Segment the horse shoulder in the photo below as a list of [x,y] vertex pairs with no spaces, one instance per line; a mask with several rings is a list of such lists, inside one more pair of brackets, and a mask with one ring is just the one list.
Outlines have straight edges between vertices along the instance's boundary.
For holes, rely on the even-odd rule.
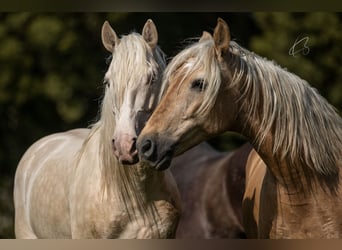
[[[73,156],[81,145],[83,140],[82,136],[86,131],[68,131],[66,132],[53,134],[42,138],[33,144],[25,153],[20,161],[15,175],[14,194],[14,198],[16,213],[16,237],[20,238],[29,235],[39,237],[58,237],[60,238],[67,237],[69,233],[68,227],[57,221],[66,221],[65,218],[68,217],[67,203],[65,197],[68,193],[67,181],[72,167],[71,165]],[[48,226],[46,221],[56,221],[56,225],[60,225],[60,228],[56,229]]]

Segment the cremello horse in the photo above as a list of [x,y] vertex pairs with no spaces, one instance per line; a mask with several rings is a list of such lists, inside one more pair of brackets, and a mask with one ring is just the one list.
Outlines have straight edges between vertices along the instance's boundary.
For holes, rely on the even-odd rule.
[[[138,163],[135,141],[138,134],[159,100],[159,94],[163,87],[161,83],[161,74],[165,67],[164,55],[157,45],[158,35],[154,23],[148,19],[141,34],[132,33],[119,39],[106,21],[102,28],[102,40],[105,47],[112,55],[111,63],[105,77],[105,89],[100,120],[89,129],[77,129],[47,136],[33,144],[23,156],[16,171],[14,192],[15,212],[15,232],[17,238],[163,238],[174,237],[180,211],[178,191],[170,172],[155,171],[145,165]],[[122,165],[125,163],[136,164],[129,166]]]
[[243,206],[244,225],[248,237],[271,238],[342,238],[342,186],[340,181],[342,162],[342,120],[333,107],[304,80],[280,67],[273,62],[259,56],[231,41],[228,25],[219,18],[213,36],[205,31],[199,42],[188,47],[175,56],[166,69],[164,81],[169,85],[166,93],[141,133],[137,142],[140,157],[156,169],[167,169],[172,158],[211,136],[230,130],[243,134],[253,145],[255,150],[249,156],[246,168],[246,187]]

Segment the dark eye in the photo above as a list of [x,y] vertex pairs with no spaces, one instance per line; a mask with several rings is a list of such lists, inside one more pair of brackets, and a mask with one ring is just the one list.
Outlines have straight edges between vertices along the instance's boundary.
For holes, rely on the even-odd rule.
[[150,75],[149,79],[148,84],[152,84],[157,80],[158,76],[157,75],[153,73],[153,74]]
[[206,82],[202,79],[198,79],[194,81],[193,81],[191,85],[192,90],[193,89],[201,92],[205,90],[207,86]]
[[104,79],[103,82],[103,83],[106,87],[110,87],[110,81],[108,79]]

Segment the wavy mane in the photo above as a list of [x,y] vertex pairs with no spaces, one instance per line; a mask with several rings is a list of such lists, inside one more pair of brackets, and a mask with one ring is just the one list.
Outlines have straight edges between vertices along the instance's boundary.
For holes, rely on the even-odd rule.
[[[259,56],[242,47],[235,42],[231,42],[227,61],[229,70],[232,76],[231,82],[227,84],[229,88],[238,88],[242,94],[238,100],[244,110],[248,110],[247,116],[250,124],[257,122],[259,127],[255,141],[256,145],[261,145],[270,132],[273,136],[273,153],[280,155],[282,159],[286,157],[292,166],[306,167],[321,175],[335,175],[339,173],[339,166],[341,166],[342,140],[342,120],[335,108],[331,105],[313,88],[304,80],[282,68],[273,62]],[[166,70],[165,79],[169,78],[171,73],[182,67],[186,76],[200,69],[204,69],[205,74],[204,78],[209,83],[200,112],[209,112],[215,102],[221,84],[221,70],[214,53],[214,43],[211,38],[194,44],[183,50],[171,61]],[[186,68],[184,63],[192,62],[191,67]]]

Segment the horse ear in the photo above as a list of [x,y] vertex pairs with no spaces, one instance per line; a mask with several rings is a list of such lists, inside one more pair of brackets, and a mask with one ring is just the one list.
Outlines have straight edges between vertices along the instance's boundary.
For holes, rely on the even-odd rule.
[[148,19],[144,26],[142,31],[142,35],[144,39],[149,45],[152,49],[156,47],[157,46],[158,38],[158,33],[156,27],[154,23],[151,19]]
[[207,40],[212,39],[212,35],[208,32],[207,31],[203,31],[201,38],[200,37],[199,42],[201,42]]
[[227,24],[223,19],[219,18],[218,18],[216,27],[215,27],[213,36],[215,45],[216,51],[217,56],[220,57],[227,52],[229,48],[230,38],[230,32],[229,28]]
[[120,41],[115,32],[110,25],[108,21],[105,21],[102,27],[101,36],[103,45],[109,52],[113,53],[114,49],[115,46],[119,44]]

